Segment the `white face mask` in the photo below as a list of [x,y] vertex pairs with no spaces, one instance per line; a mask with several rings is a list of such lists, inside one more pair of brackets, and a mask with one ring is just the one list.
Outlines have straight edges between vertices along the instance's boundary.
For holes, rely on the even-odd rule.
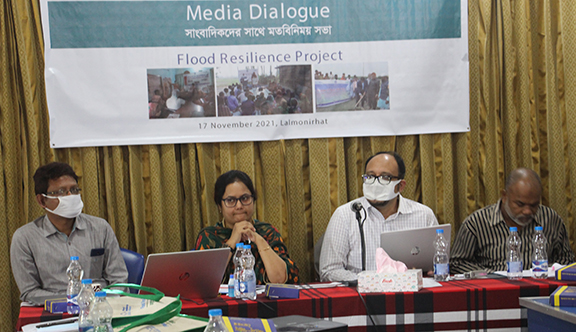
[[517,216],[519,215],[514,215],[509,206],[507,202],[502,202],[502,205],[503,209],[512,221],[518,225],[522,227],[523,227],[529,224],[530,222],[534,217],[535,216],[530,216],[530,218],[525,217],[521,219]]
[[81,212],[83,208],[83,202],[79,193],[76,195],[69,195],[57,197],[44,195],[45,197],[59,200],[58,206],[53,210],[46,208],[44,209],[52,213],[65,218],[74,218],[78,216]]
[[363,191],[364,195],[367,200],[376,201],[389,201],[393,199],[400,194],[399,192],[395,192],[395,188],[397,184],[401,182],[401,179],[396,181],[391,181],[389,184],[385,185],[380,184],[377,180],[370,184],[363,183]]

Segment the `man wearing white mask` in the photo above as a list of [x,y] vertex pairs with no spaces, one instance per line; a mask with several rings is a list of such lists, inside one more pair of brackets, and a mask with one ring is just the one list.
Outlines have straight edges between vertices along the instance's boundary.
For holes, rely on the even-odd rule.
[[466,218],[459,230],[451,250],[450,269],[452,273],[461,273],[477,270],[484,270],[490,272],[507,270],[506,262],[507,242],[510,227],[517,227],[522,242],[521,247],[522,258],[524,269],[531,269],[531,255],[533,250],[532,241],[536,226],[541,226],[548,243],[547,250],[549,267],[555,262],[564,265],[574,262],[574,254],[570,246],[569,239],[563,220],[553,209],[540,204],[542,188],[541,181],[537,173],[530,169],[520,168],[512,171],[507,179],[499,201],[495,204],[479,209]]
[[46,211],[45,215],[19,228],[13,235],[10,251],[11,265],[14,277],[21,293],[20,297],[22,301],[40,302],[42,299],[65,295],[68,282],[66,272],[71,256],[79,256],[79,261],[84,271],[84,279],[89,278],[103,287],[109,284],[127,281],[128,273],[115,234],[106,220],[81,213],[83,206],[77,176],[69,164],[54,162],[38,168],[34,175],[36,199],[37,203]]
[[[381,232],[419,228],[437,225],[438,221],[430,208],[417,202],[405,198],[400,194],[406,185],[404,160],[395,152],[380,152],[367,159],[365,166],[365,173],[362,177],[364,196],[338,207],[332,216],[327,228],[324,238],[320,258],[320,277],[322,281],[352,281],[357,280],[357,274],[362,271],[362,236],[365,244],[365,270],[376,270],[375,253],[380,244],[380,236]],[[362,227],[360,227],[357,216],[360,216]]]

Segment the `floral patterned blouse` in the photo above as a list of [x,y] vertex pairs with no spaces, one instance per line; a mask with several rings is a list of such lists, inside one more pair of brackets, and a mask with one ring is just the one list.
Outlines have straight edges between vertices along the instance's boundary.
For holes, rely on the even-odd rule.
[[[278,230],[270,224],[254,220],[254,225],[257,233],[263,237],[267,241],[269,246],[276,252],[281,259],[285,261],[287,270],[286,271],[288,277],[286,283],[294,284],[299,282],[299,270],[294,261],[289,257],[287,249]],[[202,229],[197,237],[195,249],[200,250],[214,248],[221,248],[223,243],[229,239],[232,233],[232,229],[224,227],[222,221],[213,226],[209,226]],[[255,258],[255,264],[254,268],[256,275],[257,284],[263,285],[269,282],[268,278],[266,274],[265,267],[257,248],[256,244],[252,241],[251,246],[251,251]],[[234,273],[234,264],[232,258],[230,260],[223,279],[223,283],[228,283],[229,275]]]

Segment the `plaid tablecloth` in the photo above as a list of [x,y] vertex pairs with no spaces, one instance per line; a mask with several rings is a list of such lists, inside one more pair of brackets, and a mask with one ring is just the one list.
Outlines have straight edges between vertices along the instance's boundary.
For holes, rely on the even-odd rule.
[[[225,316],[270,318],[289,315],[301,315],[332,320],[348,324],[350,331],[357,332],[372,330],[373,322],[378,326],[378,331],[420,331],[443,330],[477,330],[527,327],[525,309],[520,308],[519,297],[547,296],[560,285],[576,285],[576,282],[559,282],[552,279],[542,280],[527,278],[517,281],[504,279],[481,279],[444,282],[442,287],[422,289],[418,292],[358,294],[355,288],[343,287],[301,290],[299,299],[271,300],[259,295],[256,301],[244,301],[224,296],[204,301],[183,299],[182,313],[208,318],[208,309],[221,308]],[[38,307],[21,307],[17,329],[26,324],[62,318],[64,316],[50,314]]]

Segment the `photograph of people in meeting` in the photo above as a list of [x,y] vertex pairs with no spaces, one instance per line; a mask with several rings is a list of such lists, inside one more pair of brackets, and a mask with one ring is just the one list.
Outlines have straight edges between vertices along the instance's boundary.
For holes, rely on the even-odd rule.
[[53,162],[38,168],[33,176],[35,186],[36,202],[45,210],[46,214],[21,227],[13,234],[10,250],[11,267],[20,292],[20,300],[43,304],[46,298],[65,298],[69,279],[66,272],[71,256],[79,256],[78,260],[84,271],[83,278],[92,279],[94,283],[104,287],[110,284],[127,282],[128,272],[115,235],[111,227],[106,220],[82,213],[83,204],[78,183],[78,177],[70,165],[58,162]]
[[260,66],[256,68],[248,69],[230,66],[225,66],[216,68],[218,99],[218,116],[272,115],[277,114],[294,114],[313,113],[312,101],[312,78],[310,65],[286,65],[273,67]]
[[[319,65],[315,66],[314,82],[316,103],[316,112],[358,111],[365,110],[390,110],[389,79],[387,62],[377,62],[375,63],[353,63],[333,65]],[[337,75],[336,71],[343,72]]]
[[570,246],[569,239],[565,224],[559,214],[549,207],[541,205],[542,185],[539,175],[533,170],[526,168],[520,168],[512,171],[508,176],[498,202],[478,210],[465,219],[459,230],[451,249],[450,268],[452,273],[462,273],[478,270],[483,270],[487,272],[507,271],[506,255],[507,251],[507,239],[510,233],[509,228],[516,227],[521,240],[521,255],[524,270],[529,270],[531,266],[533,247],[532,241],[536,226],[541,226],[547,241],[547,253],[549,266],[555,263],[566,265],[574,262],[575,256]]
[[214,72],[213,68],[179,68],[177,69],[147,69],[148,85],[148,115],[149,119],[181,118],[202,117],[216,117],[215,107],[216,97],[214,94]]
[[234,266],[232,258],[236,245],[240,242],[251,245],[251,250],[256,262],[254,268],[257,284],[276,283],[299,283],[299,270],[296,264],[289,256],[288,251],[279,232],[273,225],[253,219],[255,204],[257,197],[252,180],[246,173],[238,170],[231,170],[219,176],[215,184],[214,200],[222,216],[222,220],[217,222],[214,226],[208,226],[201,230],[197,238],[195,249],[200,250],[204,249],[228,247],[231,251],[228,265],[222,283],[228,283],[229,275],[234,273]]
[[[376,250],[380,245],[380,234],[384,232],[426,227],[438,225],[438,221],[430,208],[422,204],[403,197],[401,193],[406,185],[405,175],[406,171],[404,161],[398,153],[391,151],[377,153],[366,160],[365,167],[365,173],[362,177],[364,196],[338,207],[331,217],[324,236],[319,263],[321,281],[353,281],[358,279],[357,274],[365,270],[376,270]],[[361,244],[361,236],[359,224],[354,210],[357,206],[365,216],[365,220],[362,226],[365,240],[365,266],[363,270],[363,250]]]

